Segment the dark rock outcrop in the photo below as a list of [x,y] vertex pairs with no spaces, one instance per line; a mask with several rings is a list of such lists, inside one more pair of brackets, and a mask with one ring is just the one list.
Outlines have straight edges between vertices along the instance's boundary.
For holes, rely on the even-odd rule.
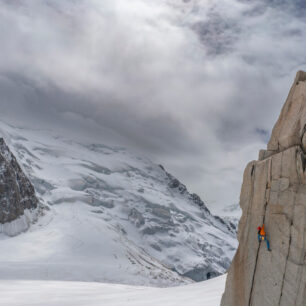
[[25,210],[31,210],[37,208],[38,204],[38,200],[36,197],[33,185],[31,183],[22,170],[13,154],[10,151],[3,138],[0,138],[0,224],[8,223],[13,221],[24,215]]

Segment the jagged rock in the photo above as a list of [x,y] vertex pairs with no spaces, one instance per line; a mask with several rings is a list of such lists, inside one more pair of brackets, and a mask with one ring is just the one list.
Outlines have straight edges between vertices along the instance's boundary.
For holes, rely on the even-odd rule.
[[272,133],[271,138],[268,144],[268,150],[270,151],[279,152],[290,147],[297,145],[301,146],[306,126],[306,98],[305,94],[306,90],[306,73],[302,71],[299,71],[296,76],[294,83],[290,91],[286,102],[282,110],[279,118],[273,129]]
[[[240,205],[243,211],[238,230],[239,247],[228,273],[225,292],[222,299],[221,306],[306,306],[306,180],[304,146],[304,137],[306,121],[306,73],[298,72],[294,83],[278,120],[273,130],[267,151],[260,151],[259,161],[253,161],[248,164],[244,173],[243,181],[240,199]],[[268,252],[265,243],[258,243],[257,236],[257,227],[265,223],[266,232],[273,252]]]
[[210,212],[203,201],[202,200],[198,195],[194,193],[192,194],[188,192],[187,187],[183,184],[176,178],[166,171],[164,167],[161,165],[158,166],[166,173],[166,174],[169,180],[168,185],[171,189],[176,189],[182,194],[188,194],[189,199],[199,206],[209,214],[210,214]]
[[194,193],[190,195],[190,199],[195,203],[201,207],[202,207],[206,208],[203,201],[202,200],[197,194]]
[[31,210],[37,208],[38,203],[33,186],[21,169],[16,159],[10,151],[3,138],[0,138],[0,224],[5,224],[11,222],[24,215],[25,210]]
[[132,209],[129,214],[128,218],[131,222],[135,224],[137,228],[138,228],[145,224],[145,220],[143,216],[137,209],[133,208]]

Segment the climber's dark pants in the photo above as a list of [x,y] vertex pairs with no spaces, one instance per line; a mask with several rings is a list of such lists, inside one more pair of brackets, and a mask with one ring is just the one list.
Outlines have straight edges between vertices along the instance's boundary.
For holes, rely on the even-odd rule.
[[265,237],[267,236],[263,236],[259,234],[258,235],[258,240],[259,242],[264,241],[266,241],[268,251],[269,249],[270,251],[270,245],[269,240]]

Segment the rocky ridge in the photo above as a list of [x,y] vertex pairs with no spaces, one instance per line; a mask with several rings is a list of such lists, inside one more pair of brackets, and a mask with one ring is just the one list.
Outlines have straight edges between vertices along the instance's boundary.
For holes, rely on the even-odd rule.
[[212,220],[211,224],[218,224],[218,227],[225,232],[228,231],[235,237],[237,233],[238,221],[234,218],[212,214],[204,202],[200,197],[200,196],[195,193],[190,193],[185,185],[183,184],[176,178],[168,172],[167,172],[163,166],[159,165],[166,174],[168,180],[168,184],[169,188],[175,190],[182,195],[183,195],[190,201],[196,205],[200,207],[203,212],[205,217]]
[[14,235],[21,231],[27,229],[31,220],[31,212],[38,207],[38,200],[35,194],[35,191],[33,186],[22,170],[14,156],[6,144],[3,138],[0,138],[0,231],[10,235]]
[[[299,71],[297,75],[288,97],[272,133],[267,150],[261,150],[259,154],[259,160],[250,162],[245,169],[240,199],[240,205],[243,211],[238,230],[239,247],[230,268],[227,279],[225,292],[222,299],[221,306],[306,306],[306,165],[305,159],[306,147],[306,72]],[[272,251],[268,252],[265,243],[258,243],[257,234],[257,226],[265,224],[267,236],[270,241]]]

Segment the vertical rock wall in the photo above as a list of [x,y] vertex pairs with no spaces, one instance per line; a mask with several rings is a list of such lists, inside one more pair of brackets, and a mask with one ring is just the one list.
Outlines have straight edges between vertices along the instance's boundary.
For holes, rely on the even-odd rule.
[[[267,150],[260,151],[259,160],[248,164],[244,173],[243,182],[240,199],[240,204],[243,211],[238,230],[239,247],[229,270],[225,292],[222,299],[221,306],[306,306],[306,170],[306,132],[306,73],[298,72],[280,116],[273,130]],[[265,223],[266,232],[273,252],[268,251],[265,242],[258,243],[257,232],[257,227]]]

